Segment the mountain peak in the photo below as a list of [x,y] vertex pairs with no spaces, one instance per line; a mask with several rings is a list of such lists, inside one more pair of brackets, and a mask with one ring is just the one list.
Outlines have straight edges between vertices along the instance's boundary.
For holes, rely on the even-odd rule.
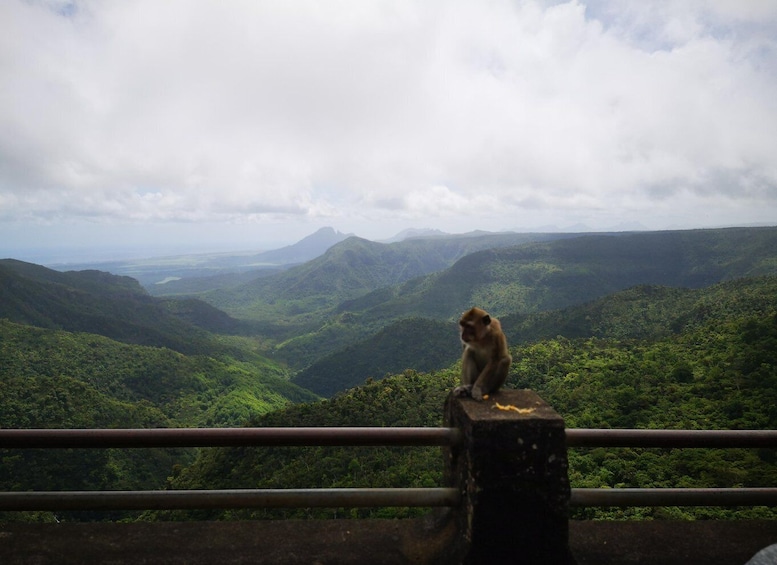
[[331,240],[336,243],[355,234],[345,234],[336,230],[331,227],[322,227],[313,233],[305,237],[294,245],[297,245],[305,241],[318,240]]
[[391,243],[403,241],[409,239],[425,237],[436,237],[449,235],[440,230],[429,228],[408,228],[398,233],[391,238],[385,241],[385,243]]
[[354,234],[345,234],[338,231],[331,227],[322,227],[315,232],[305,237],[296,243],[276,250],[265,252],[256,257],[260,260],[268,263],[279,264],[288,264],[301,263],[315,258],[321,255],[334,245],[352,236]]

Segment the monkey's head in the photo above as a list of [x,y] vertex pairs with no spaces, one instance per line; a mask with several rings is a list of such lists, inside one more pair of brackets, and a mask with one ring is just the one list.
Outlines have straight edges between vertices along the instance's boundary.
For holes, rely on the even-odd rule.
[[461,340],[464,344],[468,344],[472,342],[478,342],[488,335],[490,329],[491,319],[488,313],[478,307],[474,307],[469,310],[464,312],[459,321],[461,336]]

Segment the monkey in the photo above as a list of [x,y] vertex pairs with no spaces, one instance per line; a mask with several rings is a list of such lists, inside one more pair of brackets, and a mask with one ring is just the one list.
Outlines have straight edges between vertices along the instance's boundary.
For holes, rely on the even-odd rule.
[[459,321],[461,341],[463,345],[461,376],[461,385],[453,389],[456,396],[469,396],[476,400],[483,400],[484,395],[494,393],[505,383],[512,360],[508,350],[507,342],[499,321],[480,308],[474,307],[463,313]]

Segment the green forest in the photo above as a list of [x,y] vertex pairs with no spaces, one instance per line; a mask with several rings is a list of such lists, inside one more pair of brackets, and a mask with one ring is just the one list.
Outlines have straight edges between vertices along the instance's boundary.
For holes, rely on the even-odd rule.
[[[440,426],[445,398],[457,382],[460,347],[454,319],[465,307],[476,303],[498,315],[507,334],[514,360],[506,387],[533,389],[562,415],[568,427],[703,429],[776,429],[777,408],[777,230],[761,228],[579,237],[522,243],[469,251],[459,242],[442,255],[439,241],[407,247],[347,239],[309,263],[232,288],[191,296],[153,297],[133,279],[94,271],[60,272],[16,261],[0,260],[0,428],[80,428],[268,426]],[[58,490],[200,488],[441,487],[443,467],[440,448],[308,448],[270,448],[107,450],[0,450],[1,490]],[[777,449],[577,449],[569,451],[572,487],[749,487],[777,485]],[[412,516],[423,509],[98,513],[62,513],[58,520],[145,520],[310,517]],[[575,517],[610,519],[777,517],[773,508],[651,508],[578,510]],[[413,265],[423,264],[426,251],[434,254],[437,270],[419,275],[417,266],[404,274],[396,269],[413,256]],[[4,513],[3,520],[55,520],[52,513]]]
[[[655,340],[605,338],[551,339],[511,348],[515,360],[507,386],[534,389],[563,416],[568,427],[703,429],[774,429],[777,423],[777,313],[772,312],[704,324],[684,332]],[[442,478],[440,449],[382,448],[367,449],[314,447],[262,449],[208,449],[171,483],[177,488],[203,488],[208,484],[224,488],[245,488],[375,486],[440,486]],[[583,449],[570,451],[570,479],[573,487],[749,487],[774,485],[777,480],[776,450],[648,449]],[[421,374],[411,371],[352,389],[324,402],[294,406],[256,418],[252,426],[366,426],[441,426],[443,401],[457,379],[457,366],[443,371]],[[638,509],[622,510],[585,510],[586,517],[690,518],[776,516],[772,509]],[[276,514],[302,516],[310,513],[232,512],[224,514],[199,514],[203,517],[264,517]],[[358,511],[350,515],[396,515],[396,510]],[[315,512],[316,516],[341,516],[346,510]]]

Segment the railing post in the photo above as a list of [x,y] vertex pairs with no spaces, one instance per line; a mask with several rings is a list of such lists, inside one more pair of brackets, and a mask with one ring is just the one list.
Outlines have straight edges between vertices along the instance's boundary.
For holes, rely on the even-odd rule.
[[465,564],[494,564],[511,563],[553,565],[566,565],[574,562],[569,553],[568,536],[568,512],[570,491],[563,419],[534,392],[527,390],[504,390],[483,402],[449,396],[445,409],[445,425],[461,429],[463,437],[462,445],[446,449],[446,485],[461,488],[462,504],[456,517],[460,534],[455,561]]

